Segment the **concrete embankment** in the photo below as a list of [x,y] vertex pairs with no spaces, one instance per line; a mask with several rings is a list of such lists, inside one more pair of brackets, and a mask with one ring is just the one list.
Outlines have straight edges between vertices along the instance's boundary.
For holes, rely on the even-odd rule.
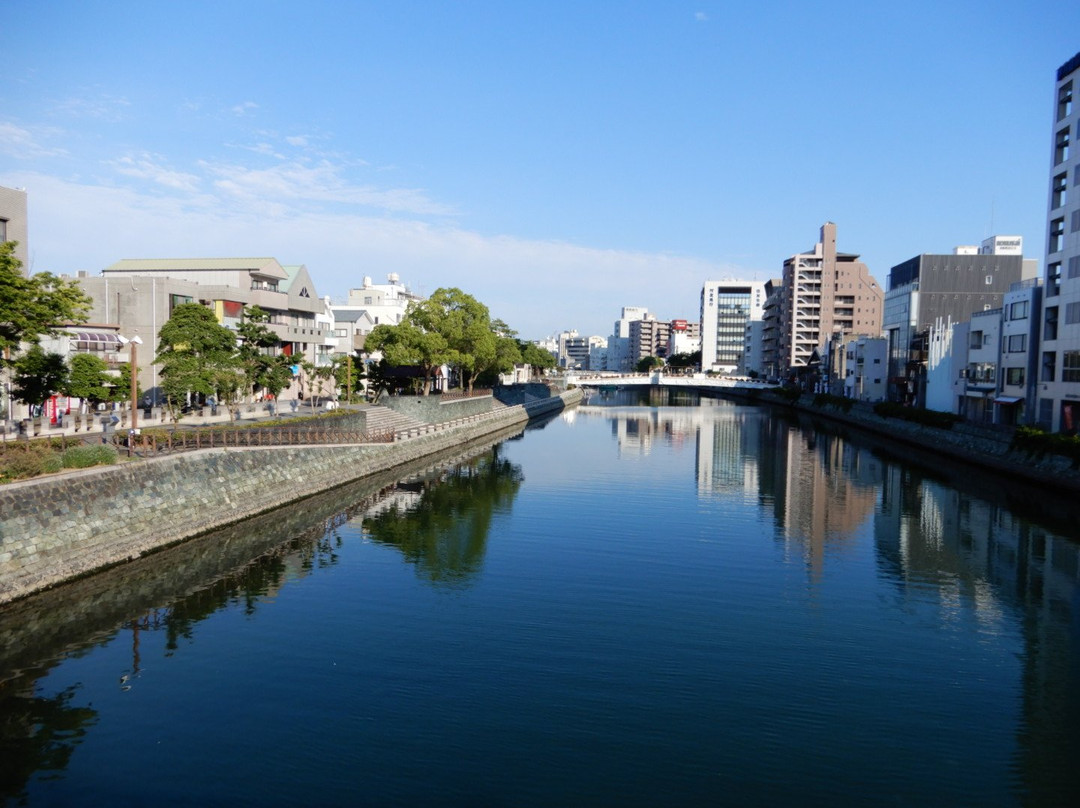
[[581,391],[570,391],[557,397],[492,411],[479,420],[450,429],[437,430],[391,444],[274,447],[213,449],[81,471],[50,478],[10,484],[0,489],[0,603],[4,603],[271,510],[301,498],[442,453],[579,402]]
[[890,442],[910,447],[921,452],[953,459],[1011,479],[1068,492],[1080,492],[1080,471],[1069,458],[1054,454],[1035,455],[1012,448],[1012,429],[961,422],[948,429],[935,428],[895,418],[888,418],[877,415],[870,404],[855,402],[847,412],[830,405],[815,407],[809,394],[805,395],[793,404],[776,396],[758,395],[745,398],[789,409],[814,418],[822,418],[836,425],[871,433]]

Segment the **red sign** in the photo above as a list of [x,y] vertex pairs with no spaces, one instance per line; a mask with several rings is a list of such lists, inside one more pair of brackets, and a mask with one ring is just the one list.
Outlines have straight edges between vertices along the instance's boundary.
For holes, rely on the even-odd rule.
[[687,331],[687,320],[673,320],[671,323],[671,329],[674,331]]

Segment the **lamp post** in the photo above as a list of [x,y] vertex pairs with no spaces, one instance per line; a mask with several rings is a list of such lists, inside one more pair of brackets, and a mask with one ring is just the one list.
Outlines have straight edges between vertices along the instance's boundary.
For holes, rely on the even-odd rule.
[[130,357],[130,367],[131,422],[132,438],[137,425],[137,345],[142,344],[142,340],[139,336],[135,336],[129,339],[121,335],[117,334],[118,339],[122,345],[130,345],[131,352]]

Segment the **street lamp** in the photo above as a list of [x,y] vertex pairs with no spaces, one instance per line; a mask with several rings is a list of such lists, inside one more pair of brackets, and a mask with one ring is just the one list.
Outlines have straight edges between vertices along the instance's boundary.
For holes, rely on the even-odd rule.
[[130,376],[131,412],[131,423],[132,437],[137,426],[137,345],[142,344],[142,340],[139,336],[135,336],[129,339],[117,333],[117,337],[122,346],[130,344],[131,351],[130,358],[130,364],[131,372]]

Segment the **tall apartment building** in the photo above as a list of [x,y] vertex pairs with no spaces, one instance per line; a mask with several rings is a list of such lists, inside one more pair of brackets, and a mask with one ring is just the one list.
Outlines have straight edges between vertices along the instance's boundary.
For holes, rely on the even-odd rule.
[[18,243],[14,253],[15,257],[21,262],[24,274],[29,275],[28,248],[27,242],[28,236],[27,197],[26,192],[21,189],[13,189],[0,186],[0,242],[14,241]]
[[670,335],[670,323],[657,320],[653,315],[649,315],[645,318],[633,321],[629,324],[631,363],[634,365],[642,359],[651,356],[663,358],[666,354]]
[[812,250],[792,256],[784,261],[781,293],[778,302],[779,327],[777,331],[776,362],[778,374],[786,376],[789,372],[808,367],[816,357],[820,358],[829,339],[846,335],[879,335],[882,321],[883,292],[858,255],[836,252],[836,224],[827,221],[821,228],[819,241]]
[[608,340],[607,363],[606,370],[625,372],[631,371],[637,360],[633,359],[633,355],[630,336],[630,327],[632,322],[644,319],[650,316],[645,307],[622,307],[620,318],[615,321],[612,333]]
[[1080,132],[1080,120],[1075,99],[1080,89],[1080,52],[1058,69],[1054,97],[1048,214],[1048,235],[1044,280],[1043,334],[1037,396],[1037,420],[1040,425],[1053,431],[1074,432],[1080,425],[1080,158],[1076,147]]
[[728,280],[724,281],[706,281],[703,286],[700,299],[701,342],[702,350],[701,366],[703,371],[732,372],[746,370],[746,331],[749,323],[762,321],[766,297],[765,282]]
[[890,399],[926,407],[925,387],[930,329],[969,321],[974,314],[1003,307],[1005,295],[1012,285],[1036,274],[1036,261],[1023,259],[1021,238],[995,236],[985,240],[981,247],[969,246],[956,247],[952,254],[922,254],[894,266],[890,271],[885,301],[882,327],[889,340],[889,359]]

